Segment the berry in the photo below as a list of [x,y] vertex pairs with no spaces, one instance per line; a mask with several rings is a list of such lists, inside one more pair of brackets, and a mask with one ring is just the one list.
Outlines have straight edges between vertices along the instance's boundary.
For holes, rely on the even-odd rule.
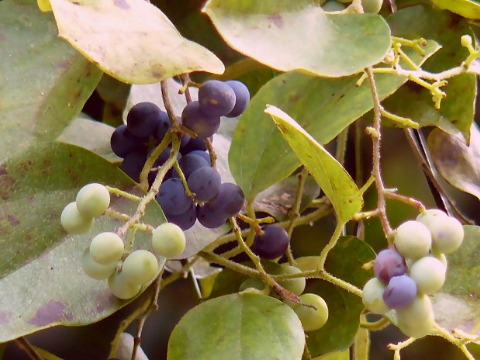
[[411,266],[410,273],[411,278],[416,282],[419,293],[426,294],[432,294],[439,290],[442,287],[445,280],[446,272],[446,266],[438,259],[434,257],[428,256],[418,260]]
[[158,270],[158,262],[154,254],[146,250],[136,250],[129,254],[125,259],[122,265],[122,273],[126,281],[127,281],[133,284],[138,284],[142,285],[147,283],[153,280]]
[[219,217],[226,218],[234,216],[241,210],[243,206],[245,201],[245,197],[243,192],[240,187],[235,184],[231,183],[222,183],[219,190],[218,194],[213,198],[209,201],[209,205],[213,211],[217,213]]
[[430,229],[430,225],[438,220],[443,218],[447,218],[448,216],[444,211],[437,209],[430,209],[425,211],[425,213],[422,213],[417,216],[416,220],[421,222],[425,225]]
[[118,156],[122,158],[133,152],[142,150],[144,147],[145,138],[140,138],[133,135],[129,132],[126,125],[119,125],[112,134],[110,143],[113,152]]
[[188,180],[188,185],[190,189],[195,195],[196,199],[200,201],[208,201],[214,197],[219,191],[221,183],[221,178],[219,173],[212,167],[207,166],[199,168],[189,175]]
[[235,96],[235,92],[233,88],[224,82],[216,80],[209,80],[202,84],[198,93],[198,99],[200,107],[205,114],[212,116],[223,116],[229,114],[234,108],[236,99]]
[[109,278],[115,270],[117,263],[115,262],[109,263],[111,264],[103,265],[98,263],[92,258],[90,254],[89,247],[84,250],[81,260],[82,267],[85,273],[91,278],[99,280],[103,280]]
[[198,139],[203,140],[213,135],[218,129],[220,125],[220,117],[216,116],[208,115],[203,112],[200,107],[199,102],[193,101],[187,105],[184,109],[182,113],[182,122],[184,126],[194,131],[197,135]]
[[363,288],[362,295],[362,301],[364,305],[367,309],[373,313],[380,314],[382,315],[389,311],[390,309],[386,303],[383,300],[382,296],[385,289],[385,285],[377,278],[372,278],[367,282]]
[[148,137],[154,134],[163,116],[160,108],[156,105],[150,102],[141,102],[133,106],[128,113],[127,118],[127,127],[130,133],[135,136],[140,137]]
[[415,281],[407,275],[399,275],[391,278],[388,284],[383,293],[382,297],[385,303],[392,309],[399,309],[408,305],[411,303],[417,294],[417,287]]
[[193,150],[195,151],[191,151],[189,154],[202,157],[202,158],[206,160],[209,165],[210,163],[210,156],[206,151],[198,150]]
[[383,4],[383,0],[362,0],[361,3],[362,3],[363,11],[366,13],[378,13],[381,9]]
[[93,224],[93,218],[87,217],[80,213],[77,207],[76,202],[71,202],[64,208],[61,214],[60,221],[63,227],[68,233],[73,234],[80,234],[88,232],[91,228]]
[[[303,277],[296,278],[288,279],[278,281],[279,285],[297,295],[302,294],[305,289],[306,283],[306,279]],[[287,264],[283,264],[273,273],[277,275],[289,274],[291,275],[301,273],[300,269],[294,266]]]
[[171,178],[162,183],[156,198],[162,209],[166,213],[172,215],[178,215],[185,212],[192,204],[192,199],[188,197],[185,193],[185,189],[181,180],[177,178]]
[[331,0],[329,1],[328,1],[322,5],[322,9],[326,12],[330,12],[341,11],[345,9],[345,6],[337,1]]
[[187,179],[188,179],[193,172],[203,167],[209,167],[209,161],[206,161],[204,157],[193,154],[188,154],[184,156],[178,162],[181,169]]
[[167,258],[174,258],[182,254],[185,249],[186,243],[186,238],[184,233],[182,229],[178,226],[172,223],[163,223],[153,230],[152,237],[152,242],[153,250],[158,254]]
[[123,254],[124,250],[124,244],[122,240],[116,233],[110,232],[104,232],[97,235],[92,239],[89,250],[92,257],[97,263],[105,265],[110,264],[116,262],[120,260]]
[[123,272],[117,273],[119,272],[115,272],[108,278],[108,284],[110,289],[115,296],[119,298],[124,300],[132,298],[138,294],[141,288],[141,284],[134,284],[127,281],[124,276]]
[[263,227],[264,234],[255,236],[251,250],[260,257],[264,259],[274,259],[279,257],[283,255],[287,249],[289,242],[289,238],[288,234],[285,229],[278,225],[274,224]]
[[202,151],[206,151],[207,150],[207,146],[206,145],[205,140],[196,138],[190,138],[190,139],[185,145],[180,148],[181,155],[185,155],[194,151],[198,150]]
[[81,188],[77,195],[76,200],[77,207],[79,212],[83,215],[87,217],[94,217],[103,214],[108,207],[110,203],[110,194],[105,186],[97,183],[91,183]]
[[404,258],[396,251],[392,249],[386,249],[379,252],[375,260],[374,265],[374,272],[376,277],[380,280],[387,284],[392,277],[401,275],[405,274],[407,269]]
[[164,137],[171,126],[171,122],[169,118],[167,113],[163,111],[160,111],[159,115],[158,113],[158,118],[157,125],[154,132],[153,133],[154,138],[158,140],[159,141],[163,140]]
[[304,306],[300,304],[293,304],[292,307],[295,312],[299,318],[305,331],[312,331],[317,330],[324,326],[328,319],[328,307],[326,303],[323,298],[315,294],[309,293],[299,295],[300,301],[304,304],[316,306],[316,310],[312,308]]
[[425,295],[417,295],[412,302],[412,303],[401,309],[396,310],[398,323],[397,325],[404,334],[411,337],[420,338],[429,334],[434,329],[434,315],[432,306],[429,297]]
[[227,220],[227,216],[220,216],[214,208],[208,203],[202,206],[198,205],[196,210],[197,214],[197,218],[202,225],[207,228],[217,228],[223,225]]
[[407,221],[401,224],[396,230],[394,238],[394,243],[396,248],[400,254],[407,258],[418,259],[425,256],[429,253],[432,243],[432,236],[428,228],[422,222],[410,220],[412,221]]
[[239,291],[243,291],[249,288],[251,288],[256,289],[261,291],[265,289],[266,285],[264,281],[263,281],[259,278],[248,278],[240,284]]
[[436,253],[442,253],[449,254],[455,252],[462,244],[464,236],[464,230],[462,224],[456,219],[452,217],[447,217],[433,221],[428,225],[432,235],[432,251]]
[[224,82],[234,90],[236,100],[233,109],[225,116],[230,117],[237,117],[243,113],[247,107],[250,101],[250,94],[248,88],[242,82],[235,80],[231,80]]
[[147,158],[147,155],[145,151],[138,151],[127,154],[125,157],[120,168],[123,171],[131,178],[138,183],[141,171],[144,165]]
[[193,226],[195,224],[197,217],[195,204],[191,203],[193,204],[184,212],[180,214],[176,215],[174,215],[166,214],[166,219],[167,217],[168,222],[173,223],[177,225],[183,230],[187,230]]

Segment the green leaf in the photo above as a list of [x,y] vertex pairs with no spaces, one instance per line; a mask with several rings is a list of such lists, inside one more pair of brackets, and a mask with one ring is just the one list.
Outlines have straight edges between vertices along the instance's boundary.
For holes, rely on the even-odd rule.
[[[242,189],[248,199],[253,199],[256,194],[290,175],[301,163],[272,123],[268,115],[263,112],[267,103],[281,108],[298,121],[301,126],[321,144],[326,144],[336,137],[340,132],[360,117],[372,109],[373,105],[371,91],[367,80],[360,86],[354,86],[360,77],[356,76],[334,79],[324,79],[297,73],[287,73],[276,77],[263,86],[253,98],[245,113],[241,116],[233,137],[229,157],[230,169],[237,183]],[[381,99],[391,95],[406,81],[405,77],[383,74],[375,76]],[[426,55],[422,57],[417,53],[408,53],[417,64],[421,64],[440,48],[435,42],[428,42],[425,48]]]
[[37,142],[54,140],[79,112],[99,81],[102,73],[62,40],[58,39],[54,21],[50,15],[41,13],[34,2],[6,0],[0,2],[0,42],[2,50],[2,56],[0,64],[0,100],[0,160],[5,160],[17,151]]
[[375,14],[354,14],[328,15],[311,0],[294,1],[284,0],[243,1],[231,0],[209,0],[203,9],[211,19],[217,29],[231,47],[244,54],[275,69],[283,71],[300,70],[317,75],[335,77],[353,74],[379,62],[383,59],[390,47],[390,29],[382,17]]
[[323,355],[319,357],[315,357],[314,359],[311,360],[350,360],[350,352],[348,349],[341,352],[335,352]]
[[[323,297],[329,307],[329,319],[324,327],[316,331],[308,332],[307,344],[312,356],[316,356],[346,350],[354,341],[359,325],[360,315],[364,308],[361,298],[324,281],[311,279],[307,284],[305,292],[315,293]],[[329,253],[326,263],[326,270],[333,275],[360,288],[373,276],[372,271],[365,271],[362,266],[376,257],[373,250],[366,242],[351,236],[340,238],[336,247]],[[297,266],[304,271],[317,269],[318,256],[309,256],[297,258]]]
[[221,73],[225,70],[222,62],[212,53],[205,48],[184,38],[165,15],[157,8],[145,0],[118,0],[114,1],[106,0],[72,2],[68,0],[51,0],[52,5],[60,36],[99,67],[103,71],[115,78],[127,83],[154,83],[184,73],[196,71],[205,71],[215,73]]
[[[388,99],[385,103],[386,109],[394,113],[411,119],[417,122],[422,126],[435,125],[454,135],[459,129],[468,141],[470,128],[473,121],[475,100],[477,91],[476,76],[472,74],[462,74],[448,79],[448,84],[441,89],[448,95],[442,102],[439,110],[435,109],[431,94],[428,90],[416,85],[405,87]],[[431,72],[440,72],[460,65],[467,57],[469,53],[467,49],[461,45],[460,39],[462,35],[467,34],[473,35],[469,22],[447,11],[439,11],[426,6],[420,5],[403,9],[388,17],[388,21],[395,36],[411,39],[422,38],[436,40],[442,47],[434,57],[426,61],[422,68]]]
[[469,147],[464,142],[463,137],[453,136],[446,133],[438,129],[434,129],[428,136],[428,146],[433,161],[441,175],[452,185],[460,190],[471,194],[480,199],[480,175],[478,171],[480,167],[480,132],[474,123],[471,129],[471,137]]
[[[80,325],[92,323],[108,316],[127,303],[116,299],[109,290],[106,281],[93,280],[83,273],[80,262],[81,256],[93,236],[103,231],[114,231],[124,223],[105,216],[97,217],[92,231],[82,235],[69,235],[62,228],[59,220],[62,209],[74,199],[81,186],[95,181],[135,193],[132,181],[112,164],[90,152],[72,145],[57,143],[48,143],[33,147],[0,165],[0,182],[2,186],[0,192],[0,245],[2,249],[0,256],[0,343],[55,325]],[[111,208],[125,214],[132,214],[138,204],[124,198],[112,197]],[[151,203],[142,221],[155,226],[165,220],[157,203]],[[148,248],[152,238],[138,230],[136,245]],[[160,259],[161,267],[165,259]]]
[[[465,236],[462,246],[455,253],[448,255],[448,268],[446,282],[441,292],[434,294],[432,300],[434,306],[435,318],[438,323],[450,330],[459,329],[466,332],[470,332],[479,320],[480,316],[479,296],[480,282],[480,259],[476,256],[471,256],[480,252],[480,227],[476,226],[464,226]],[[480,334],[478,328],[476,334]]]
[[282,134],[309,172],[312,175],[331,202],[337,215],[338,221],[345,222],[351,219],[353,215],[360,211],[363,206],[363,197],[355,183],[348,173],[338,161],[332,156],[288,115],[281,110],[273,106],[268,106],[265,112],[270,115]]
[[301,324],[298,318],[290,307],[275,299],[264,295],[249,293],[227,295],[209,300],[190,310],[180,321],[171,334],[168,346],[168,360],[218,360],[222,359],[239,360],[262,360],[269,359],[286,360],[301,359],[304,347],[305,338]]
[[449,10],[466,18],[473,19],[480,19],[480,4],[474,1],[468,0],[430,0],[440,8]]

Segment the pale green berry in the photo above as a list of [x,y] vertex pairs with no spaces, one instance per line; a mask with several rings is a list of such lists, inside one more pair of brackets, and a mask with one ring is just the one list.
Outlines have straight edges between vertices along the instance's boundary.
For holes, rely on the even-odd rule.
[[[302,294],[305,288],[306,284],[306,279],[303,277],[294,278],[283,280],[279,280],[278,283],[279,285],[297,295]],[[273,273],[279,275],[287,274],[292,275],[301,273],[300,269],[294,266],[287,264],[282,264],[280,268],[279,268]]]
[[398,252],[406,258],[417,259],[426,256],[430,250],[432,242],[432,237],[428,228],[422,223],[418,221],[414,221],[410,220],[403,223],[396,229],[394,239],[394,244]]
[[464,230],[462,224],[456,219],[452,217],[448,217],[434,223],[430,229],[432,236],[432,251],[436,253],[442,253],[449,254],[455,252],[461,245],[463,241],[464,237]]
[[249,288],[260,290],[260,291],[265,289],[266,285],[264,281],[263,281],[259,278],[248,278],[240,284],[239,291],[243,291]]
[[91,278],[99,280],[103,280],[109,278],[115,270],[117,263],[118,262],[114,262],[110,264],[104,265],[98,263],[92,258],[90,254],[89,247],[84,250],[81,260],[82,267],[85,273]]
[[124,261],[122,265],[122,272],[126,280],[134,284],[138,284],[142,285],[147,283],[154,279],[159,267],[157,258],[150,252],[146,250],[136,250],[127,256]]
[[372,278],[367,282],[363,288],[362,295],[362,301],[366,309],[376,314],[384,314],[390,310],[390,309],[385,303],[382,296],[385,289],[385,285],[381,281],[376,278]]
[[115,272],[108,278],[108,284],[111,291],[115,296],[119,298],[124,300],[129,299],[137,295],[141,289],[141,285],[132,283],[127,281],[122,273]]
[[186,240],[185,235],[183,231],[180,227],[173,223],[164,223],[159,226],[153,230],[152,237],[152,242],[153,250],[158,254],[167,258],[174,258],[182,254],[185,249],[186,244]]
[[433,310],[431,302],[427,295],[417,295],[417,296],[412,302],[412,303],[400,309],[396,310],[396,312],[398,323],[398,327],[405,335],[416,338],[421,338],[431,333],[434,327],[435,323]]
[[93,224],[93,218],[87,217],[83,215],[79,212],[75,202],[71,202],[62,211],[60,220],[63,227],[68,233],[73,234],[80,234],[88,232],[91,228]]
[[289,302],[289,305],[293,303],[292,308],[295,312],[299,318],[305,331],[314,331],[319,329],[324,326],[328,319],[329,314],[327,305],[323,298],[315,294],[310,293],[306,293],[299,296],[300,301],[304,304],[316,306],[316,310],[312,308],[298,304]]
[[322,9],[326,12],[332,12],[341,11],[345,9],[345,6],[342,4],[334,0],[329,0],[331,1],[328,1],[322,5]]
[[411,266],[410,273],[410,277],[414,280],[417,285],[418,292],[424,294],[432,294],[439,290],[444,284],[446,273],[446,266],[441,261],[436,258],[431,256],[427,256],[418,260]]
[[116,233],[110,232],[104,232],[97,235],[92,239],[89,250],[92,257],[95,261],[101,264],[107,265],[120,260],[123,254],[124,250],[124,244],[122,240]]
[[448,216],[444,211],[437,209],[428,209],[423,213],[419,214],[416,219],[416,220],[421,222],[430,229],[432,223],[434,223],[438,221],[443,218],[447,218]]
[[90,183],[81,188],[78,193],[76,199],[77,207],[80,213],[88,217],[94,217],[103,214],[108,207],[110,203],[110,194],[105,186],[97,183]]
[[381,9],[383,4],[383,0],[361,0],[362,5],[364,13],[378,13]]

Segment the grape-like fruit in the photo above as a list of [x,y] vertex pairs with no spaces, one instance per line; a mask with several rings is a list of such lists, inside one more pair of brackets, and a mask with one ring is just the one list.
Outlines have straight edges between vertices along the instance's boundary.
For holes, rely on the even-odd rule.
[[314,331],[319,329],[325,325],[328,319],[329,314],[327,305],[323,298],[315,294],[310,293],[306,293],[299,296],[300,300],[303,304],[312,305],[316,307],[316,311],[315,309],[298,304],[293,304],[292,308],[295,312],[299,318],[305,331]]
[[110,232],[104,232],[97,235],[92,239],[89,250],[91,255],[94,260],[100,264],[106,265],[120,260],[123,254],[124,250],[124,244],[122,240],[116,233]]
[[108,284],[110,289],[115,296],[119,298],[124,300],[129,299],[137,295],[141,289],[141,285],[128,282],[125,278],[123,272],[119,273],[115,271],[108,279]]
[[68,233],[73,234],[80,234],[88,232],[91,228],[93,224],[93,218],[82,215],[79,211],[77,207],[76,202],[71,202],[64,208],[61,214],[60,220],[63,227]]
[[130,133],[135,136],[140,137],[148,137],[154,134],[157,129],[158,124],[161,122],[162,112],[160,108],[156,105],[150,102],[142,102],[138,103],[131,108],[127,115],[127,127]]
[[195,138],[190,138],[190,139],[185,145],[180,148],[180,152],[183,156],[194,151],[198,150],[203,151],[207,151],[207,147],[205,141],[206,140]]
[[159,141],[163,140],[164,137],[171,126],[171,122],[169,118],[167,113],[161,110],[158,116],[157,126],[153,134],[155,139]]
[[253,288],[262,291],[260,290],[264,290],[266,286],[265,282],[263,281],[259,278],[248,278],[240,284],[239,291],[243,291],[249,288]]
[[186,178],[187,180],[193,172],[203,167],[209,167],[209,161],[206,161],[204,157],[198,155],[192,154],[188,154],[184,156],[178,162],[180,167]]
[[84,250],[81,260],[82,267],[85,273],[91,278],[99,280],[103,280],[109,278],[115,270],[117,263],[115,262],[109,263],[111,264],[103,265],[98,263],[92,258],[90,254],[89,247]]
[[205,114],[201,109],[199,104],[196,100],[187,105],[184,109],[182,113],[182,124],[186,127],[192,130],[196,133],[198,138],[203,140],[213,135],[218,129],[220,125],[220,117]]
[[146,250],[135,250],[126,257],[122,265],[122,272],[126,281],[130,282],[130,283],[143,285],[151,281],[155,276],[158,270],[158,262],[154,254]]
[[110,203],[110,194],[105,186],[97,183],[91,183],[86,185],[80,189],[77,195],[76,200],[77,207],[80,213],[87,217],[94,217],[103,214],[108,207]]
[[210,156],[206,151],[198,150],[194,150],[189,153],[189,154],[202,157],[202,158],[206,160],[209,165],[210,163]]
[[207,228],[217,228],[223,225],[227,220],[227,216],[220,216],[216,210],[216,209],[212,207],[209,203],[202,206],[198,205],[196,210],[197,214],[197,218],[202,225]]
[[437,209],[428,209],[423,213],[419,214],[416,219],[416,220],[421,222],[429,228],[430,228],[430,224],[439,220],[439,219],[448,217],[448,216],[444,211]]
[[434,321],[434,315],[431,301],[427,295],[418,295],[412,302],[412,303],[401,309],[396,310],[399,329],[406,335],[411,337],[420,338],[426,336],[433,330],[435,322]]
[[154,251],[158,254],[167,258],[173,258],[178,256],[184,252],[186,244],[186,239],[185,235],[183,231],[180,227],[175,224],[171,223],[164,223],[155,228],[152,234],[152,244]]
[[189,176],[188,181],[188,185],[190,189],[195,195],[196,199],[200,201],[208,201],[214,197],[219,191],[221,183],[221,177],[217,170],[211,167],[207,166],[196,170]]
[[157,200],[165,213],[173,215],[178,215],[186,211],[193,203],[192,199],[188,197],[185,193],[185,189],[181,180],[177,178],[171,178],[163,182],[156,197]]
[[239,186],[235,184],[231,183],[222,183],[219,190],[218,194],[213,198],[209,202],[209,206],[217,213],[219,217],[226,218],[234,216],[241,210],[243,206],[245,201],[245,197],[243,192]]
[[407,275],[399,275],[391,278],[384,292],[382,297],[385,303],[392,309],[399,309],[408,305],[413,301],[417,294],[417,287],[415,282],[412,278]]
[[442,253],[449,254],[455,252],[462,244],[464,236],[464,230],[462,224],[456,219],[452,217],[447,217],[445,218],[440,218],[436,221],[432,221],[428,226],[432,235],[432,251],[435,253]]
[[139,138],[131,134],[128,130],[127,125],[121,125],[116,128],[112,134],[110,143],[113,152],[119,157],[123,158],[130,153],[141,150],[145,147],[144,143],[146,139],[144,138]]
[[192,205],[183,213],[176,215],[165,214],[168,221],[177,225],[183,230],[187,230],[192,227],[195,223],[197,218],[196,209],[196,205],[192,203]]
[[237,117],[243,113],[247,107],[250,101],[250,94],[248,89],[245,84],[239,81],[235,80],[229,80],[225,82],[225,83],[232,88],[235,94],[235,104],[233,108],[226,116],[229,117]]
[[395,230],[394,243],[396,248],[400,254],[407,258],[418,259],[425,256],[429,253],[432,243],[432,236],[428,228],[422,222],[410,220],[403,223]]
[[405,260],[398,252],[392,249],[384,249],[378,253],[374,263],[374,272],[376,277],[380,280],[387,284],[392,277],[401,275],[405,274],[407,270]]
[[289,237],[287,231],[279,225],[274,224],[272,225],[268,225],[263,227],[264,235],[255,235],[255,236],[251,250],[260,257],[264,259],[274,259],[279,257],[284,254],[288,247],[289,241]]
[[234,89],[224,82],[216,80],[209,80],[202,84],[198,93],[198,101],[203,112],[211,116],[223,116],[229,114],[234,108],[236,99]]
[[126,155],[120,167],[120,169],[126,173],[132,179],[137,182],[139,181],[139,177],[147,158],[147,153],[144,151],[136,151]]
[[[303,277],[294,278],[283,280],[279,280],[278,283],[279,285],[297,295],[302,294],[305,289],[306,283],[306,279]],[[273,274],[280,275],[287,274],[292,275],[296,274],[301,273],[300,269],[294,266],[287,264],[282,264]]]
[[390,309],[383,299],[383,293],[385,289],[385,285],[377,278],[372,278],[367,282],[363,288],[362,295],[362,300],[364,305],[367,309],[373,313],[380,314],[382,315],[389,311]]
[[326,12],[330,12],[341,11],[345,9],[345,6],[342,4],[334,0],[331,0],[326,2],[321,6],[324,11]]
[[410,277],[416,282],[419,293],[426,294],[432,294],[439,290],[444,284],[446,273],[446,266],[441,261],[436,258],[431,256],[427,256],[416,261],[410,268]]
[[383,4],[383,0],[362,0],[361,3],[362,3],[363,11],[366,13],[378,13],[381,9]]

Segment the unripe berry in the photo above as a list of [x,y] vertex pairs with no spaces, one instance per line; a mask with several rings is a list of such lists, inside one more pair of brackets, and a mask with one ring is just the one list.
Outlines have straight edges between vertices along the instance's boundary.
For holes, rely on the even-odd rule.
[[105,265],[99,264],[92,258],[90,254],[89,247],[87,247],[84,252],[82,256],[81,261],[82,267],[85,273],[90,277],[97,280],[103,280],[109,278],[115,270],[117,263],[115,262]]
[[95,261],[101,264],[107,265],[120,260],[123,254],[124,250],[124,244],[122,240],[116,233],[110,232],[104,232],[97,235],[92,239],[89,250],[92,257]]
[[115,296],[119,298],[124,300],[129,299],[137,295],[141,289],[141,285],[128,282],[124,277],[123,272],[119,273],[115,272],[108,278],[108,284],[110,289]]
[[[278,280],[279,285],[297,295],[302,294],[304,290],[306,285],[306,281],[304,277],[298,277],[300,278],[295,278],[284,280]],[[292,274],[290,275],[301,273],[300,269],[294,266],[287,264],[282,264],[280,268],[273,273],[280,275],[283,274]]]
[[173,258],[178,256],[184,252],[186,244],[186,240],[185,235],[182,229],[177,225],[173,223],[164,223],[159,226],[153,230],[152,237],[152,242],[153,250],[158,254],[167,258]]
[[384,314],[390,310],[383,300],[382,296],[385,289],[385,285],[381,281],[376,278],[371,278],[365,285],[362,292],[362,301],[364,305],[367,309],[373,313],[380,314]]
[[316,307],[316,311],[315,309],[298,304],[293,304],[292,308],[295,312],[299,318],[305,331],[314,331],[319,329],[324,326],[328,319],[329,314],[327,305],[323,298],[315,294],[310,293],[306,293],[299,296],[300,300],[303,304],[312,305]]
[[110,194],[105,186],[97,183],[88,184],[81,188],[77,195],[76,199],[77,207],[80,213],[87,217],[94,217],[103,214],[108,207],[110,203]]
[[61,214],[60,221],[63,227],[68,233],[73,234],[81,234],[89,231],[93,224],[93,218],[87,217],[83,215],[79,212],[77,207],[76,202],[71,202],[64,208]]
[[136,250],[127,256],[124,261],[122,265],[122,273],[127,281],[133,284],[137,284],[142,285],[147,283],[151,281],[155,276],[158,270],[158,262],[155,256],[150,252],[146,250]]
[[430,299],[427,295],[418,295],[412,302],[411,304],[401,309],[396,310],[398,324],[398,328],[406,335],[411,337],[420,338],[425,336],[432,332],[435,324],[433,310]]
[[401,224],[396,230],[394,240],[394,244],[399,253],[400,253],[407,258],[417,259],[426,256],[430,250],[432,242],[432,237],[428,228],[422,223],[418,221],[408,221]]
[[416,261],[412,266],[410,270],[410,275],[417,285],[418,292],[424,294],[432,294],[439,290],[443,286],[446,274],[446,266],[441,261],[436,258],[431,256],[427,256]]

